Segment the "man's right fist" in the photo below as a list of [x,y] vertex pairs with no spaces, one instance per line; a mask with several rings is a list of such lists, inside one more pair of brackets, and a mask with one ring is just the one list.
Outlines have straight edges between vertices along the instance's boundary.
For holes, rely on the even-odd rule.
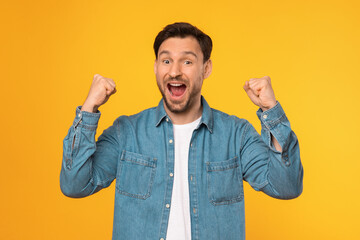
[[95,74],[93,80],[92,84],[89,91],[88,95],[81,109],[81,111],[93,112],[93,113],[97,112],[98,108],[105,103],[106,103],[110,96],[116,92],[116,87],[115,82],[111,79],[103,77],[99,74]]

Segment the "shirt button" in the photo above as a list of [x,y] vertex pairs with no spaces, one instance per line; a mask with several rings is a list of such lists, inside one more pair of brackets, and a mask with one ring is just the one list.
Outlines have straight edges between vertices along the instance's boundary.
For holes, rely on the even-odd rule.
[[169,141],[170,144],[174,142],[173,141],[171,138]]
[[170,208],[170,204],[166,204],[166,208]]
[[191,142],[190,146],[192,147],[193,145]]
[[196,214],[196,208],[193,208],[193,213]]
[[267,119],[268,115],[264,114],[266,115],[263,115],[263,119]]
[[169,177],[173,177],[173,173],[168,174],[171,176]]
[[167,123],[169,120],[167,117],[166,119]]
[[193,180],[193,176],[191,174],[190,179],[191,182]]
[[81,113],[80,114],[79,112],[78,117],[81,117]]
[[164,238],[160,238],[160,240],[164,240]]

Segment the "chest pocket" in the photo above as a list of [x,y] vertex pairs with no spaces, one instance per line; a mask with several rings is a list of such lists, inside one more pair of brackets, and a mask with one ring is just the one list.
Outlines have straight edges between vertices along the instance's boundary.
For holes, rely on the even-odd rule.
[[207,174],[208,194],[210,202],[214,205],[222,205],[229,204],[242,201],[243,197],[243,184],[241,170],[239,166],[239,159],[240,158],[236,157],[229,160],[224,161],[220,162],[207,162],[206,165]]
[[117,171],[116,188],[119,193],[128,196],[136,198],[145,199],[151,195],[151,191],[155,175],[156,169],[156,158],[153,158],[136,153],[125,151],[123,151]]

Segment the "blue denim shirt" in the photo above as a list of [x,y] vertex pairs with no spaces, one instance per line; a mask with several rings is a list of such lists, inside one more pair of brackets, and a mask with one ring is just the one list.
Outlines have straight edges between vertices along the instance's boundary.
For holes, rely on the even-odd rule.
[[[243,180],[247,181],[255,190],[260,190],[273,197],[283,199],[295,198],[302,193],[303,170],[300,158],[298,141],[280,104],[265,112],[259,110],[257,114],[262,124],[262,139],[248,121],[232,116],[211,108],[202,96],[203,114],[199,124],[193,133],[190,144],[188,160],[188,166],[191,224],[191,235],[193,240],[232,239],[245,239],[244,193]],[[67,196],[77,198],[88,196],[108,186],[116,179],[116,186],[113,231],[113,239],[165,239],[167,230],[173,185],[174,161],[174,140],[173,125],[164,108],[162,99],[158,106],[131,116],[121,116],[115,120],[112,126],[105,130],[95,143],[95,135],[100,113],[81,112],[78,106],[75,119],[63,143],[63,159],[60,180],[61,191]],[[282,153],[278,152],[271,144],[271,133],[282,147]]]

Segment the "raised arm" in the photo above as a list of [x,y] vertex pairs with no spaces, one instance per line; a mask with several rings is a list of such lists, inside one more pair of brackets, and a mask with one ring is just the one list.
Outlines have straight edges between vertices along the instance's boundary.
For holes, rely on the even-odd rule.
[[[265,76],[262,78],[253,78],[248,81],[245,82],[244,89],[253,103],[262,109],[262,111],[266,111],[274,107],[277,103],[273,89],[271,85],[271,80],[269,76]],[[273,135],[271,135],[271,139],[274,146],[277,150],[281,152],[282,150],[281,146]]]
[[76,108],[76,116],[73,123],[68,132],[63,142],[63,157],[60,178],[60,186],[62,191],[66,196],[73,197],[84,197],[90,195],[111,184],[115,177],[116,172],[117,160],[119,155],[118,140],[117,136],[118,132],[116,123],[103,132],[96,143],[95,136],[100,114],[98,108],[108,100],[110,96],[116,92],[115,84],[112,79],[105,78],[97,74],[95,75],[88,95],[82,107]]
[[245,180],[256,190],[260,190],[271,196],[276,198],[287,199],[294,198],[300,195],[302,191],[303,169],[300,158],[300,153],[298,140],[295,134],[291,129],[290,124],[280,104],[276,100],[271,84],[270,78],[266,76],[262,78],[257,78],[251,79],[245,83],[244,88],[252,102],[261,108],[256,112],[262,124],[261,138],[251,124],[248,124],[245,133],[241,151],[242,159],[242,166]]

